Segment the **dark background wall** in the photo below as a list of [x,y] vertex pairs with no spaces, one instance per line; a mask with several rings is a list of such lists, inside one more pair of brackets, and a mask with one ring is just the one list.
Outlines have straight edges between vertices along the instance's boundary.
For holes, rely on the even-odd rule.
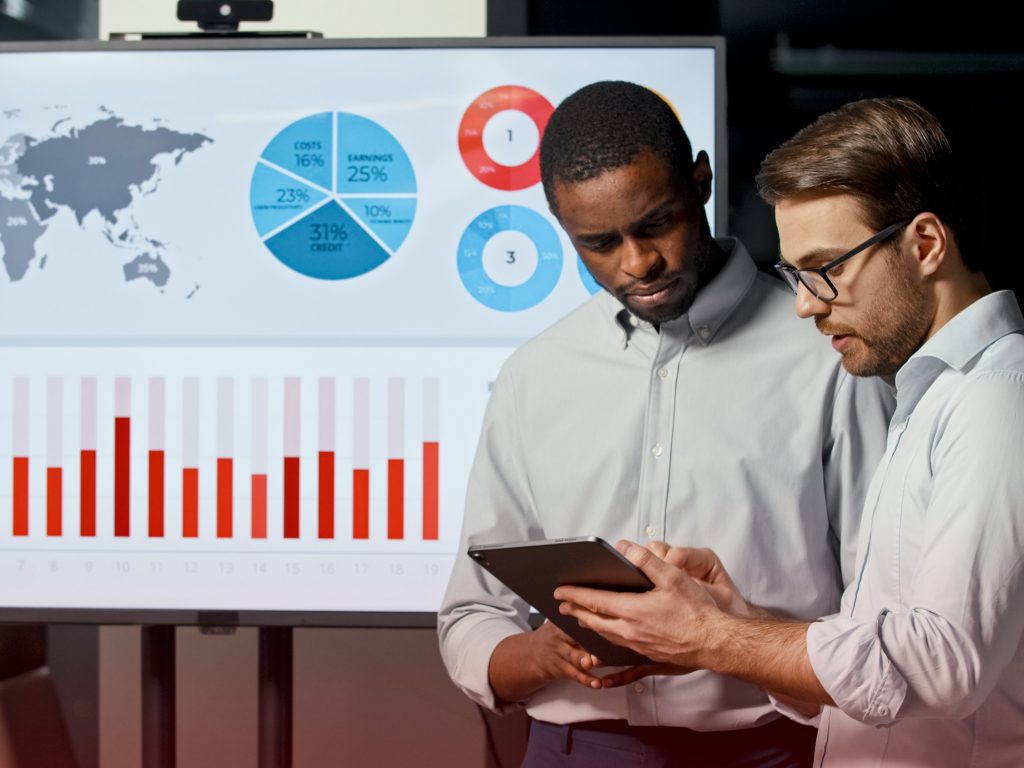
[[815,117],[848,101],[875,96],[907,96],[919,100],[945,123],[957,150],[974,171],[972,194],[985,226],[990,278],[995,287],[1015,288],[1019,302],[1024,300],[1024,283],[1018,263],[1022,257],[1011,236],[1024,170],[1024,142],[1020,136],[1024,107],[1024,39],[1006,17],[1005,4],[984,0],[962,6],[956,12],[940,11],[940,4],[923,0],[862,0],[856,4],[837,0],[693,0],[675,3],[655,0],[488,0],[488,35],[722,35],[726,40],[727,61],[729,233],[740,236],[763,267],[776,261],[777,243],[771,212],[756,196],[753,179],[763,156]]

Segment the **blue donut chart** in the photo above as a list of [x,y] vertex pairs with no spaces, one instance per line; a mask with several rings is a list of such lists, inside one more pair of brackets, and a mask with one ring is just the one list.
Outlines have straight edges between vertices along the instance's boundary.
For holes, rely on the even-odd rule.
[[[475,300],[490,309],[506,312],[522,311],[535,306],[548,297],[560,279],[563,261],[562,248],[558,235],[553,226],[541,215],[532,209],[515,205],[505,205],[492,208],[475,217],[464,232],[458,244],[457,268],[464,287]],[[483,261],[484,248],[489,240],[501,231],[518,231],[530,239],[537,251],[537,263],[533,274],[522,283],[510,286],[497,283],[486,272]]]

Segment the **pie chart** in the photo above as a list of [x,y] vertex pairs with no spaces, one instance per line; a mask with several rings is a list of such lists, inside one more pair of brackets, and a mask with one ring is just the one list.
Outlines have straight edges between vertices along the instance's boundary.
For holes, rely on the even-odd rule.
[[325,112],[304,117],[289,124],[268,143],[256,164],[250,186],[250,206],[256,230],[269,252],[284,266],[306,277],[324,280],[340,280],[358,277],[380,266],[396,253],[410,232],[416,208],[416,178],[409,158],[396,138],[380,124],[361,116],[343,112]]

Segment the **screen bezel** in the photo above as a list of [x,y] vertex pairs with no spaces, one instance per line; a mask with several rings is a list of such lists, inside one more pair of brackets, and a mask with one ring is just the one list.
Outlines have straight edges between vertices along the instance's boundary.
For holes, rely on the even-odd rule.
[[[269,34],[235,37],[221,35],[141,36],[138,40],[31,42],[0,42],[0,62],[4,53],[133,52],[214,50],[375,49],[446,49],[671,48],[702,48],[714,50],[715,93],[715,143],[713,164],[715,205],[714,231],[719,235],[726,233],[728,211],[725,52],[725,38],[717,36],[615,37],[514,37],[381,39],[305,38]],[[371,628],[424,628],[436,625],[436,612],[406,611],[361,612],[357,611],[203,610],[148,608],[91,608],[77,607],[11,608],[0,606],[0,623],[33,623],[117,625],[164,625],[210,627],[247,627],[270,626]]]

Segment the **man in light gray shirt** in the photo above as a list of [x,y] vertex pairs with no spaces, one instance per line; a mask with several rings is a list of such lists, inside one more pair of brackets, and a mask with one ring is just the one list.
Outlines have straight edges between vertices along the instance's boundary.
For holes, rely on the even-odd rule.
[[[770,619],[738,579],[733,584],[721,563],[741,574],[746,566],[725,552],[654,547],[671,565],[638,545],[621,545],[653,578],[657,588],[640,599],[572,588],[557,591],[566,613],[661,662],[713,670],[781,692],[802,713],[815,715],[823,704],[816,753],[816,765],[1016,768],[1024,764],[1024,318],[1011,291],[992,292],[976,261],[979,253],[962,197],[974,189],[956,178],[953,153],[942,127],[922,106],[902,98],[858,101],[820,118],[766,158],[759,177],[763,197],[775,207],[782,257],[779,267],[797,293],[797,314],[815,321],[852,374],[884,377],[894,383],[897,403],[886,450],[867,495],[853,580],[844,594],[841,614],[816,623]],[[637,684],[640,673],[629,671],[607,680],[608,685]]]
[[592,274],[606,290],[512,354],[496,380],[469,483],[460,551],[438,619],[442,656],[453,679],[475,702],[499,712],[525,706],[533,721],[525,765],[687,765],[712,766],[807,765],[814,731],[780,717],[758,686],[713,673],[648,678],[623,688],[605,689],[595,660],[549,623],[531,632],[527,605],[464,555],[468,545],[584,535],[679,541],[716,547],[739,565],[734,576],[761,603],[789,616],[810,618],[833,611],[852,572],[852,554],[865,485],[857,480],[881,457],[892,398],[881,383],[849,377],[811,328],[793,318],[786,286],[760,272],[740,242],[711,237],[704,209],[713,180],[707,153],[693,151],[672,109],[652,91],[627,83],[597,83],[570,95],[553,114],[541,142],[541,167],[547,201]]

